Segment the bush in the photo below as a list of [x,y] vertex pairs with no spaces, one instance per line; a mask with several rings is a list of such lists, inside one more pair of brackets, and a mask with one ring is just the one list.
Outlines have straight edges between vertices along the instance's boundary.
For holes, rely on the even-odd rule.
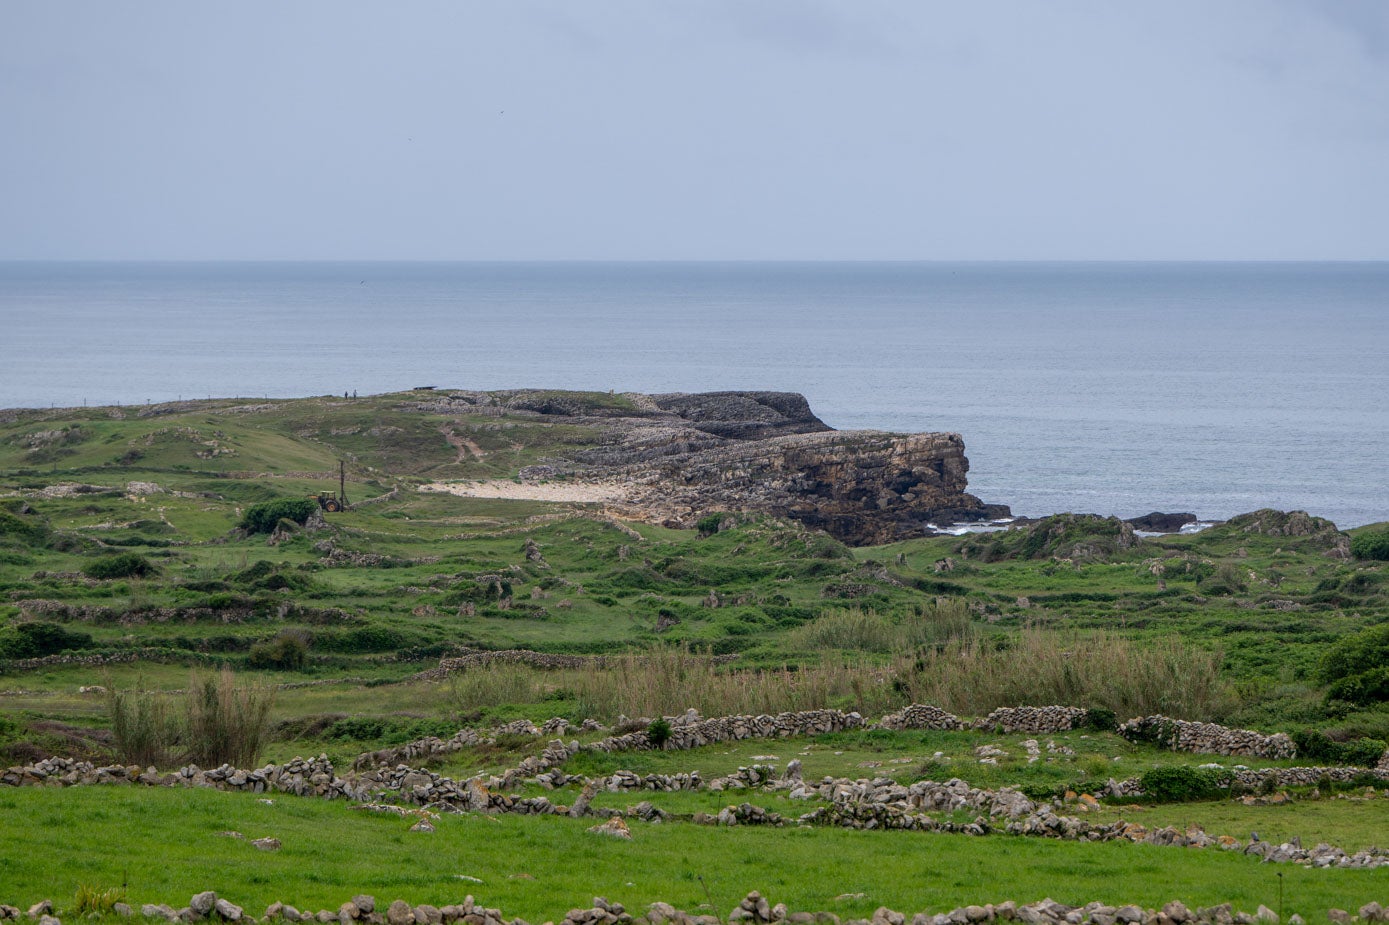
[[1218,769],[1207,769],[1182,766],[1172,766],[1153,769],[1144,773],[1140,779],[1140,786],[1145,795],[1154,802],[1183,802],[1216,799],[1224,795],[1232,778],[1231,772]]
[[1241,568],[1231,563],[1226,562],[1217,566],[1210,577],[1199,582],[1202,589],[1205,593],[1213,595],[1231,595],[1241,593],[1247,589],[1247,576]]
[[292,633],[282,633],[274,638],[252,644],[246,661],[250,668],[259,669],[297,671],[301,670],[306,666],[309,647],[307,641],[302,634]]
[[1363,531],[1352,536],[1350,544],[1351,552],[1356,558],[1370,560],[1389,561],[1389,529],[1381,529],[1374,531]]
[[654,748],[662,748],[671,737],[672,731],[670,723],[665,718],[658,718],[649,725],[646,731],[647,739]]
[[92,645],[92,637],[86,633],[70,631],[60,625],[46,622],[19,623],[7,629],[0,629],[0,658],[37,658],[60,653],[64,651],[85,649]]
[[700,518],[696,523],[696,529],[700,537],[707,537],[715,534],[719,532],[724,517],[724,513],[712,513]]
[[1118,725],[1116,711],[1102,707],[1092,707],[1087,709],[1083,723],[1085,727],[1103,732],[1114,732]]
[[1327,694],[1327,701],[1342,701],[1360,706],[1364,706],[1389,701],[1389,665],[1384,665],[1340,679],[1330,685]]
[[382,625],[371,625],[356,628],[341,634],[325,634],[315,637],[317,648],[344,653],[370,653],[401,650],[411,644],[412,640],[400,631]]
[[137,553],[129,552],[99,559],[84,567],[84,573],[90,578],[101,580],[108,580],[135,577],[146,577],[155,573],[157,569],[144,557]]
[[1369,738],[1362,738],[1352,742],[1337,742],[1318,729],[1305,729],[1294,732],[1291,736],[1297,748],[1297,756],[1301,759],[1310,759],[1338,765],[1355,765],[1371,767],[1376,765],[1386,748],[1385,741]]
[[254,504],[247,508],[239,525],[241,529],[252,534],[273,532],[281,519],[289,520],[300,525],[304,525],[318,507],[317,502],[311,499],[282,499]]
[[1389,701],[1389,622],[1347,637],[1337,642],[1326,652],[1318,669],[1318,678],[1329,685],[1327,700],[1341,700],[1360,705]]
[[344,717],[333,722],[322,732],[325,738],[341,741],[364,742],[383,741],[387,744],[403,743],[428,736],[445,738],[457,731],[457,724],[444,720],[429,720],[404,717]]

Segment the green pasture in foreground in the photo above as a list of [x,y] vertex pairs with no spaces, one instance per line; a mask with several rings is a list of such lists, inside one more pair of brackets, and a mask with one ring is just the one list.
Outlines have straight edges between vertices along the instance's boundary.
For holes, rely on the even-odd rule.
[[[1076,905],[1093,900],[1156,907],[1174,898],[1196,907],[1228,901],[1251,913],[1261,903],[1277,909],[1281,875],[1284,912],[1321,922],[1328,907],[1353,908],[1389,895],[1389,871],[1309,870],[1293,865],[1269,865],[1238,854],[1113,843],[1065,843],[1051,840],[796,828],[722,828],[634,823],[631,842],[588,834],[589,820],[546,817],[443,816],[433,834],[409,832],[410,820],[353,809],[346,803],[278,796],[270,800],[207,790],[115,788],[25,788],[0,793],[0,895],[0,900],[25,905],[45,897],[70,910],[77,886],[126,886],[130,902],[184,904],[193,893],[211,888],[257,915],[270,901],[287,901],[302,909],[334,908],[356,893],[443,905],[471,894],[480,902],[534,922],[556,919],[598,894],[640,913],[653,900],[724,916],[752,888],[797,910],[831,910],[843,916],[869,916],[880,904],[904,911],[941,911],[967,903],[1053,899]],[[226,831],[281,839],[281,851],[264,853]]]

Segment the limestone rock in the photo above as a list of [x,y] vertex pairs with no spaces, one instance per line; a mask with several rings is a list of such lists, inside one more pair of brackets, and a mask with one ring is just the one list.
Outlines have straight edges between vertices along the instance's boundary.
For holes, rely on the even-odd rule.
[[219,917],[228,922],[239,922],[243,915],[243,911],[241,907],[237,906],[223,898],[218,898],[214,905],[214,910]]
[[1140,517],[1131,518],[1126,520],[1136,530],[1153,533],[1177,533],[1187,524],[1195,523],[1199,520],[1194,513],[1166,513],[1154,511]]

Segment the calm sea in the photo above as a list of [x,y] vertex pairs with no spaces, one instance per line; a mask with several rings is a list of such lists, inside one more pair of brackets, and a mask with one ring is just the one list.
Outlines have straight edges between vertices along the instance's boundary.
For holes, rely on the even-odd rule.
[[1265,506],[1308,510],[1346,527],[1389,519],[1389,263],[1243,263],[430,264],[426,263],[117,264],[0,263],[0,407],[124,403],[213,396],[287,397],[355,390],[364,394],[424,385],[486,389],[526,386],[647,391],[769,389],[801,391],[834,427],[960,431],[971,459],[971,491],[1029,516],[1069,510],[1134,516],[1157,508],[1219,518]]

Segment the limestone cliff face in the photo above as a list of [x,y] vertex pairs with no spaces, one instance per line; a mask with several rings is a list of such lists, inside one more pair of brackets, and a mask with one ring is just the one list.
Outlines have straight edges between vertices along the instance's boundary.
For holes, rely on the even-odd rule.
[[714,510],[752,510],[787,516],[856,544],[876,544],[922,533],[922,526],[936,518],[981,517],[991,512],[978,499],[965,493],[968,464],[960,435],[944,433],[902,435],[872,431],[828,432],[737,442],[711,450],[663,459],[654,467],[656,475],[648,503],[665,507],[680,521]]

